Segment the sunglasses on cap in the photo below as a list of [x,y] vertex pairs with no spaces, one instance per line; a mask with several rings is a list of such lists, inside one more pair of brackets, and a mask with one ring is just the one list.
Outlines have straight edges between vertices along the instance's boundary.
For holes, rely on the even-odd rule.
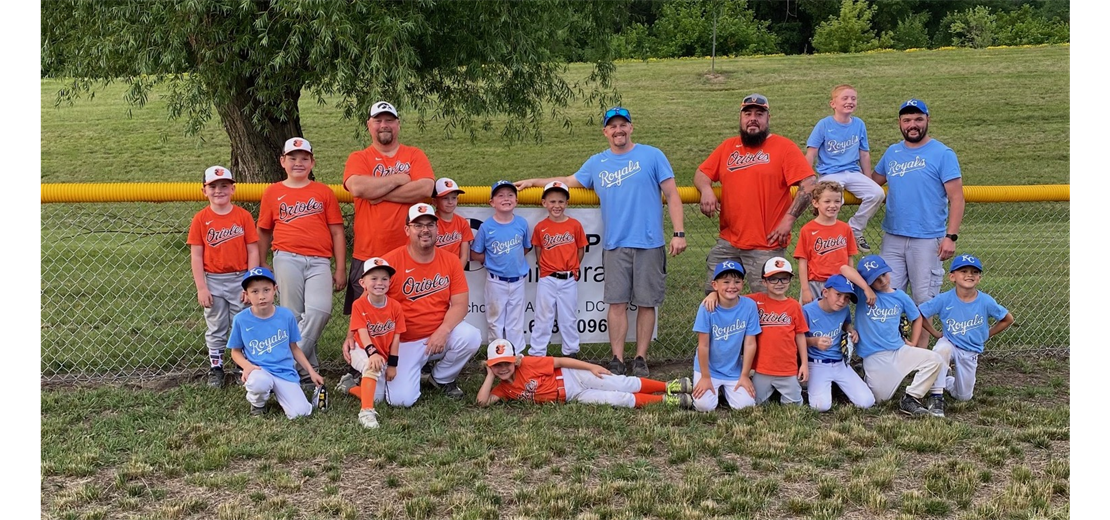
[[630,122],[631,122],[630,112],[626,108],[620,107],[615,107],[606,111],[603,118],[603,124],[607,124],[607,123],[611,118],[619,116],[624,118]]
[[768,109],[769,103],[766,97],[762,95],[757,94],[753,94],[744,98],[741,104],[742,107],[753,105],[761,106]]

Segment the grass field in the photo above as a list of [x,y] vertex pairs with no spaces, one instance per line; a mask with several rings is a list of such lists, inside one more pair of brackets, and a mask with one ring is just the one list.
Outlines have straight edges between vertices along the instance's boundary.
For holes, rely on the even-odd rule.
[[[354,400],[335,397],[332,411],[291,423],[276,414],[251,420],[239,386],[213,392],[188,373],[180,379],[146,379],[142,385],[43,386],[41,400],[41,517],[64,519],[540,518],[1061,519],[1070,517],[1070,378],[1067,358],[985,359],[974,402],[950,404],[948,420],[908,420],[887,403],[865,412],[839,404],[829,415],[780,406],[704,414],[657,408],[638,411],[585,406],[500,406],[487,410],[431,394],[410,410],[382,408],[383,429],[370,434],[358,427]],[[694,169],[722,139],[735,134],[737,101],[752,90],[770,96],[773,131],[802,143],[814,122],[827,113],[827,92],[838,82],[854,83],[876,152],[897,139],[894,111],[911,95],[927,100],[933,114],[930,134],[956,149],[968,185],[1069,183],[1069,46],[1018,49],[952,50],[836,56],[793,56],[717,60],[721,78],[707,78],[708,59],[619,63],[615,82],[636,123],[635,141],[657,145],[669,155],[681,185],[690,185]],[[93,361],[112,367],[200,366],[202,323],[189,278],[183,226],[202,203],[42,206],[42,371],[85,371]],[[200,141],[181,136],[181,125],[166,121],[161,99],[127,117],[120,87],[110,87],[91,100],[55,110],[52,96],[61,83],[42,81],[42,182],[191,182],[210,164],[226,162],[230,148],[218,124],[209,125]],[[1003,294],[1020,323],[991,344],[1056,345],[1069,340],[1069,209],[1067,203],[970,205],[959,246],[979,252],[993,267],[984,283]],[[499,179],[568,174],[604,146],[595,110],[575,109],[577,125],[569,132],[549,124],[543,142],[507,145],[493,136],[447,139],[432,121],[422,134],[405,118],[401,140],[425,148],[437,172],[471,186]],[[692,353],[688,328],[716,222],[703,219],[691,205],[686,211],[691,249],[672,263],[663,318],[678,323],[660,335],[659,345]],[[359,121],[340,121],[334,109],[305,102],[304,130],[317,152],[319,180],[338,184],[347,153],[366,145]],[[689,375],[689,359],[652,368],[656,377]],[[482,377],[472,364],[460,382],[472,400]],[[337,339],[342,319],[333,319],[324,338]],[[338,356],[332,345],[321,356]]]

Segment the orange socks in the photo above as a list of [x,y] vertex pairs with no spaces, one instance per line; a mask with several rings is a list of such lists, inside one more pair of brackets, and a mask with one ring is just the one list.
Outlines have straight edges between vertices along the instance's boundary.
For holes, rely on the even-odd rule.
[[657,393],[662,393],[666,391],[666,382],[645,378],[639,378],[641,385],[640,393],[650,394]]
[[[664,398],[664,396],[645,393],[634,393],[635,403],[635,408],[641,408],[646,405],[661,402]],[[644,379],[644,381],[653,381]]]
[[368,377],[363,377],[360,386],[352,387],[349,391],[350,394],[360,399],[362,409],[373,409],[374,405],[374,397],[376,393],[376,389],[377,379]]

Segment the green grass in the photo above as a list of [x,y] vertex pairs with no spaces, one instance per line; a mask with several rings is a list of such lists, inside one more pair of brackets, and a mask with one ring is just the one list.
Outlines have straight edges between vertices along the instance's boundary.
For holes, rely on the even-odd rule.
[[[894,400],[863,411],[839,402],[831,413],[818,414],[804,407],[773,405],[739,411],[700,413],[657,407],[635,410],[577,404],[555,405],[502,404],[480,409],[471,402],[484,374],[470,368],[462,377],[468,401],[454,402],[430,390],[413,409],[380,408],[382,428],[370,433],[357,424],[357,400],[336,395],[331,410],[291,422],[276,410],[261,418],[251,418],[240,386],[215,391],[194,383],[158,391],[126,387],[46,388],[42,395],[42,512],[48,518],[116,517],[127,514],[137,518],[629,518],[1067,518],[1069,501],[1069,387],[1050,387],[1036,400],[1026,400],[1017,389],[1068,375],[1067,365],[1054,360],[1035,360],[1023,365],[1001,361],[980,366],[980,398],[951,405],[947,419],[910,419],[896,412]],[[667,377],[689,373],[684,363],[662,367],[660,375]]]

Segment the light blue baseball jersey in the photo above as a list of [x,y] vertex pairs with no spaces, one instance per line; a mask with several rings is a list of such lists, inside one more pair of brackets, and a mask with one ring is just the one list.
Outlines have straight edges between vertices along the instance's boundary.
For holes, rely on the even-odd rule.
[[616,154],[608,149],[589,158],[573,177],[586,188],[593,189],[599,198],[604,231],[603,248],[608,251],[620,247],[648,249],[664,246],[662,202],[660,184],[666,180],[674,178],[672,167],[663,152],[652,146],[636,143],[628,153]]
[[292,382],[299,382],[300,378],[295,367],[295,362],[290,347],[291,342],[301,342],[301,336],[295,315],[289,309],[275,305],[275,313],[267,318],[260,318],[254,315],[249,307],[237,314],[233,319],[232,327],[227,343],[228,349],[241,349],[248,361],[260,367],[279,379]]
[[818,299],[802,307],[810,331],[806,332],[806,337],[827,337],[832,341],[831,346],[826,351],[813,346],[807,347],[809,359],[836,360],[843,360],[843,355],[840,349],[840,344],[844,323],[851,323],[851,315],[848,305],[838,311],[828,312],[820,308]]
[[526,249],[530,249],[531,241],[531,232],[527,220],[520,216],[514,215],[512,222],[505,224],[499,223],[491,217],[483,222],[476,233],[471,246],[472,250],[478,253],[485,253],[484,265],[489,272],[504,277],[516,277],[528,275],[529,267],[525,259]]
[[908,294],[897,289],[892,292],[876,292],[876,303],[872,306],[867,304],[863,289],[856,285],[855,290],[858,301],[855,314],[855,323],[860,339],[856,346],[856,351],[862,359],[872,354],[886,350],[897,350],[906,345],[909,338],[903,339],[900,332],[900,317],[904,312],[911,322],[920,317],[920,312]]
[[833,116],[827,116],[818,122],[815,126],[806,142],[807,147],[811,147],[818,150],[816,170],[819,175],[846,172],[861,171],[859,151],[870,151],[866,127],[861,119],[852,117],[848,123],[844,124],[837,122]]
[[888,148],[874,168],[875,173],[886,176],[888,188],[885,214],[881,229],[888,233],[913,238],[940,238],[946,234],[949,205],[944,183],[961,177],[961,171],[956,155],[953,150],[933,138],[921,148],[907,148],[903,142],[895,143]]
[[[726,380],[738,380],[741,376],[743,361],[742,357],[744,337],[758,335],[761,331],[756,303],[749,298],[741,297],[736,305],[731,308],[725,308],[718,305],[712,313],[703,306],[699,305],[692,331],[709,334],[709,365],[711,377]],[[694,372],[700,371],[698,354],[694,356]]]
[[989,334],[988,318],[1003,319],[1009,312],[1006,308],[997,303],[993,297],[979,290],[973,302],[963,302],[957,295],[955,289],[951,289],[922,304],[920,308],[921,314],[927,319],[939,314],[943,330],[943,336],[959,348],[976,353],[982,353]]

